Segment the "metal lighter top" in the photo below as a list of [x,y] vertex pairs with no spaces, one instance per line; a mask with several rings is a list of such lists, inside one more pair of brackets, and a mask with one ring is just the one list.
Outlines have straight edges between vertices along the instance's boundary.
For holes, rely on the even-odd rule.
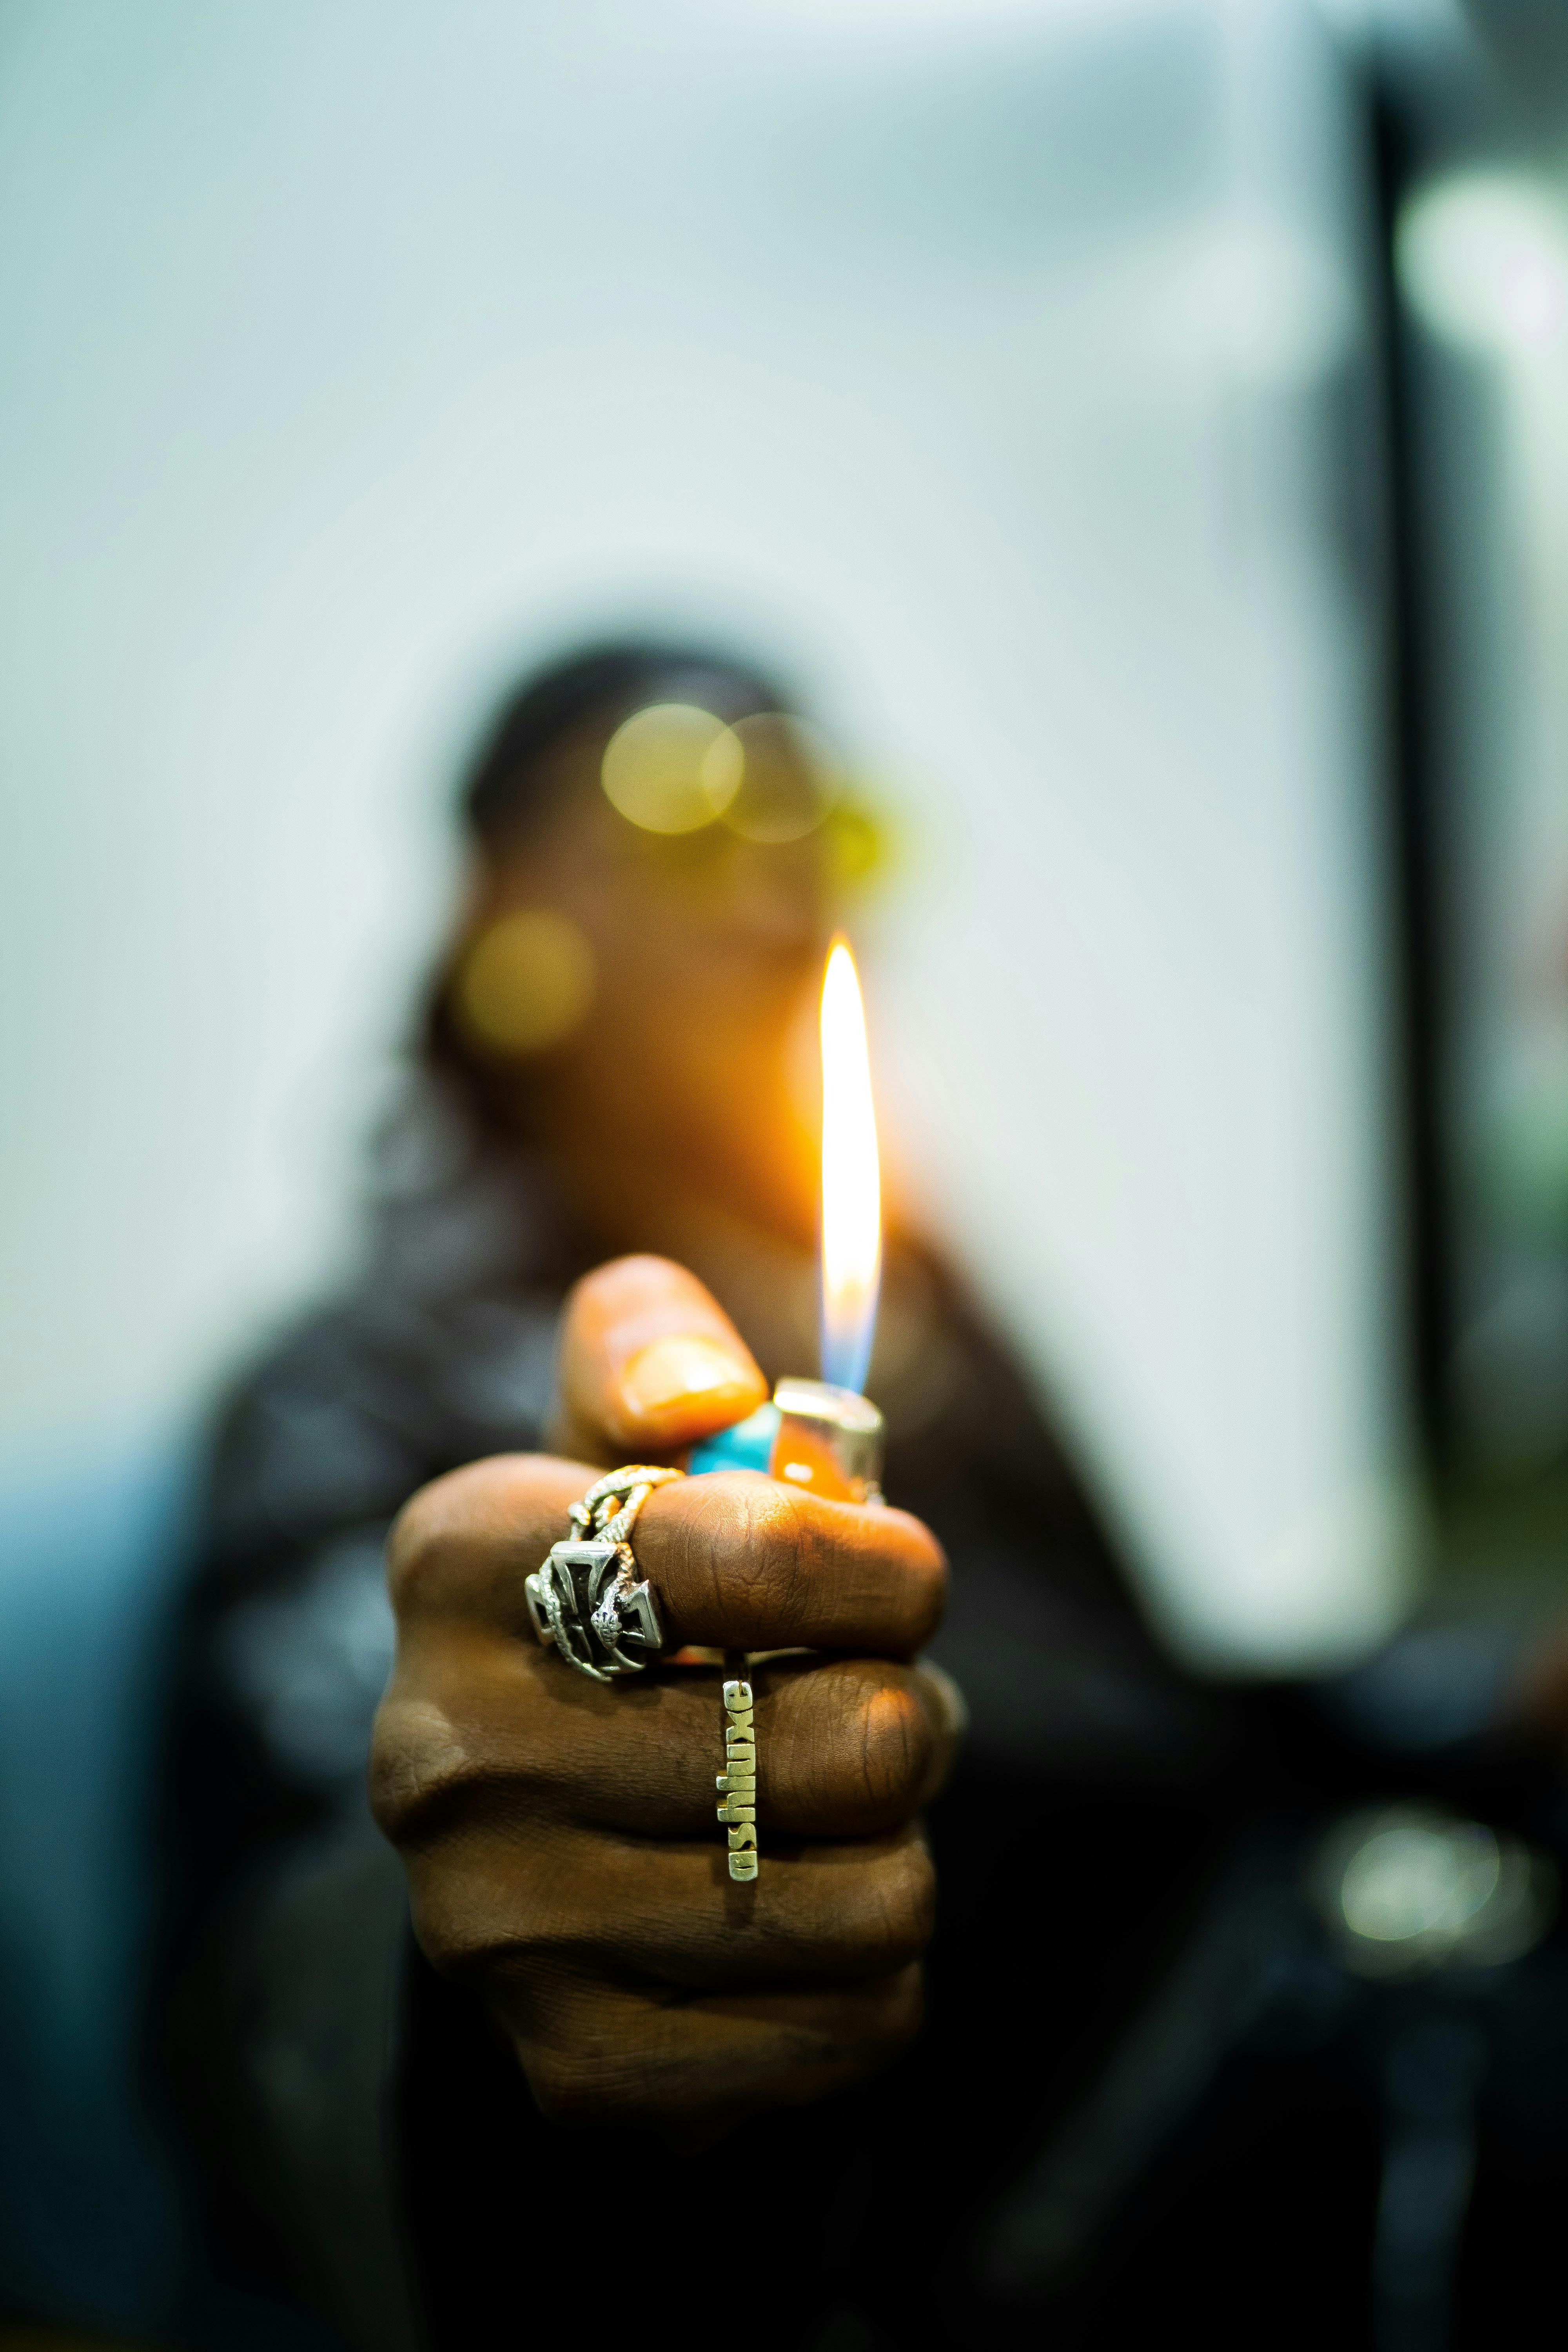
[[860,1502],[879,1498],[885,1424],[879,1410],[858,1392],[822,1381],[787,1376],[777,1382],[773,1402],[693,1449],[687,1466],[692,1475],[744,1468],[757,1470],[830,1499]]

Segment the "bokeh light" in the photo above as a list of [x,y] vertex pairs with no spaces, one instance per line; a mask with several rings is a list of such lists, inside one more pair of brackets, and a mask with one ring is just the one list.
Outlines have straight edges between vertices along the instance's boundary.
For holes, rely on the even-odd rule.
[[781,713],[762,713],[741,721],[732,731],[744,755],[739,788],[725,811],[725,822],[743,838],[761,845],[780,845],[802,838],[817,828],[839,798],[840,785],[829,749],[816,730]]
[[581,929],[564,916],[552,909],[532,909],[505,914],[479,933],[461,962],[453,996],[458,1017],[474,1040],[488,1052],[511,1056],[542,1052],[562,1042],[579,1025],[592,1002],[595,982],[594,954]]
[[1435,1934],[1456,1935],[1492,1895],[1501,1874],[1497,1837],[1481,1824],[1467,1823],[1452,1828],[1402,1821],[1373,1833],[1351,1858],[1342,1880],[1341,1901],[1345,1923],[1352,1934],[1377,1942],[1393,1943]]
[[1556,1878],[1551,1861],[1515,1836],[1425,1803],[1403,1803],[1355,1812],[1335,1824],[1325,1838],[1312,1874],[1319,1906],[1352,1972],[1372,1979],[1394,1979],[1447,1968],[1498,1967],[1532,1948],[1548,1929],[1557,1907]]
[[883,883],[900,869],[898,854],[900,845],[884,814],[858,800],[841,802],[828,812],[824,829],[831,868],[837,886],[845,890],[860,890]]
[[1447,176],[1421,190],[1402,211],[1397,228],[1396,255],[1401,289],[1430,330],[1452,342],[1481,351],[1542,351],[1558,342],[1568,321],[1568,224],[1558,202],[1544,185],[1522,174],[1474,170]]
[[601,772],[604,792],[620,814],[645,830],[666,835],[698,831],[726,813],[741,787],[745,760],[737,734],[711,713],[693,705],[670,703],[649,706],[633,714],[616,730],[605,751]]

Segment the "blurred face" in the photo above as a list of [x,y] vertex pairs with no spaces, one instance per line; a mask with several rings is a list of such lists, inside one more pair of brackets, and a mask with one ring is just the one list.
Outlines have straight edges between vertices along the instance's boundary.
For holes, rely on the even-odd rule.
[[540,818],[489,856],[455,968],[454,1002],[459,1026],[492,1074],[499,1096],[569,1168],[581,1201],[608,1226],[636,1236],[639,1193],[658,1187],[713,1200],[807,1237],[815,1222],[817,1110],[815,1014],[826,952],[838,917],[830,839],[820,820],[819,782],[778,728],[755,739],[749,767],[756,790],[679,831],[658,831],[626,808],[668,819],[668,803],[644,801],[605,758],[607,730],[564,747]]

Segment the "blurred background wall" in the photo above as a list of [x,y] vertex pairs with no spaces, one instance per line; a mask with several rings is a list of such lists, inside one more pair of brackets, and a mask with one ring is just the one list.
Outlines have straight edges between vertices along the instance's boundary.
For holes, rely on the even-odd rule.
[[1306,0],[670,0],[667,4],[251,0],[14,0],[0,23],[0,132],[5,759],[0,1448],[61,1458],[180,1424],[241,1351],[350,1246],[354,1172],[453,875],[444,814],[454,768],[489,698],[522,660],[607,621],[709,625],[792,667],[900,819],[905,873],[868,930],[884,1109],[919,1186],[1075,1426],[1166,1622],[1196,1654],[1246,1665],[1327,1661],[1367,1642],[1399,1607],[1410,1514],[1395,1142],[1369,156],[1350,66]]

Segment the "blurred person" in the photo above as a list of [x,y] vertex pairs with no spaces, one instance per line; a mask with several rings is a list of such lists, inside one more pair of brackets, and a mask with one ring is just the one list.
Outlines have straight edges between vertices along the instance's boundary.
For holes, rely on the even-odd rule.
[[[169,1760],[171,1920],[159,2064],[205,2213],[210,2266],[190,2317],[195,2342],[458,2347],[566,2331],[584,2347],[689,2325],[782,2347],[1128,2341],[1181,2309],[1222,2343],[1363,2341],[1387,2120],[1378,2036],[1301,1906],[1300,1855],[1319,1822],[1369,1791],[1474,1792],[1539,1836],[1558,1780],[1479,1725],[1395,1763],[1363,1709],[1297,1691],[1210,1688],[1177,1669],[1152,1637],[1068,1454],[935,1248],[892,1213],[871,1391],[889,1420],[888,1510],[819,1503],[750,1475],[671,1482],[649,1496],[635,1540],[677,1643],[782,1653],[755,1669],[764,1868],[754,1889],[729,1885],[713,1821],[719,1668],[673,1663],[620,1687],[592,1685],[532,1640],[521,1589],[600,1469],[663,1460],[746,1413],[816,1354],[815,1138],[809,1018],[845,890],[844,838],[815,742],[771,680],[709,648],[635,643],[592,649],[524,685],[479,752],[463,800],[472,870],[426,1014],[416,1079],[376,1146],[363,1263],[342,1292],[288,1334],[231,1398],[216,1441]],[[671,814],[704,715],[753,744],[758,807]],[[609,754],[642,730],[649,760],[619,791]]]

